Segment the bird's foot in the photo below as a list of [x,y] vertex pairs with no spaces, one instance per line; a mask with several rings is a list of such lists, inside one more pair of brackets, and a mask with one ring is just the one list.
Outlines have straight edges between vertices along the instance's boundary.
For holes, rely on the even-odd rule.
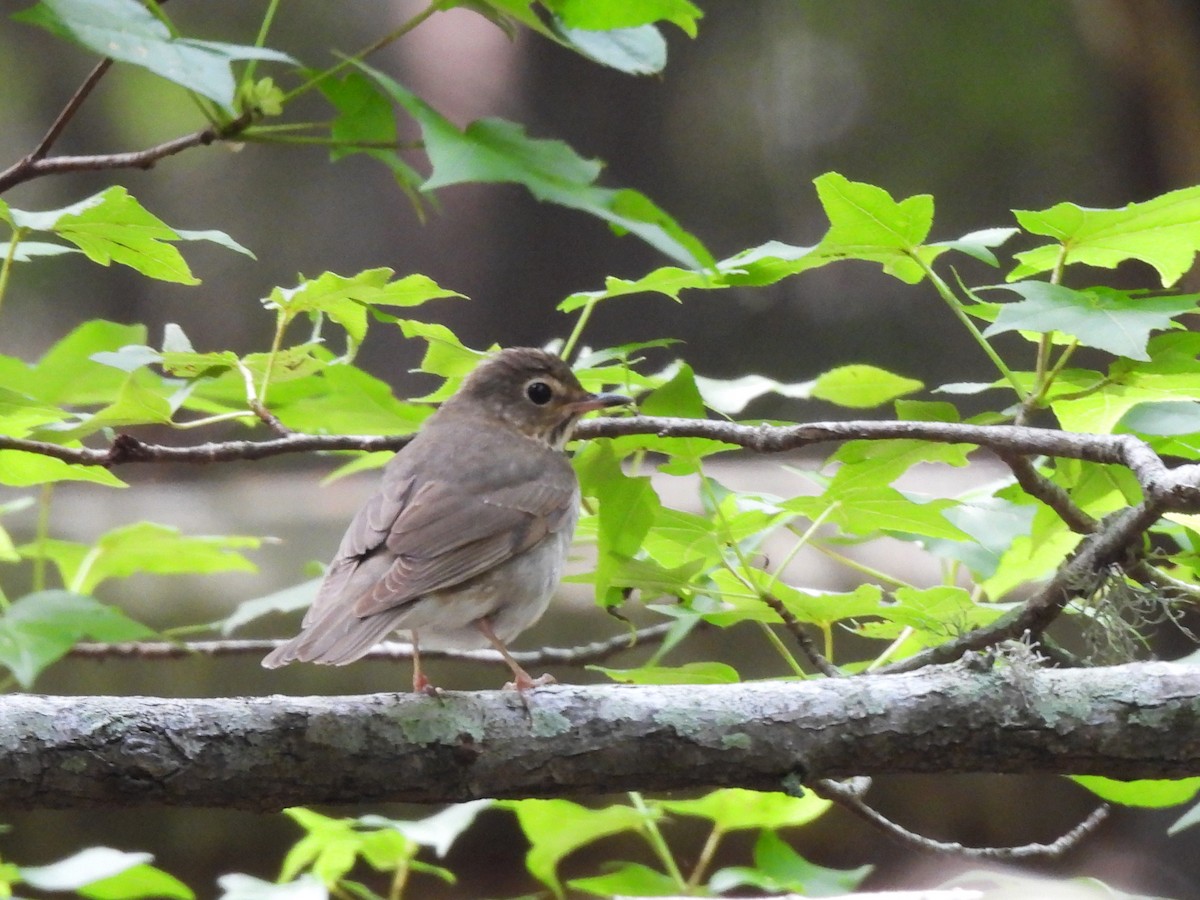
[[534,688],[553,684],[557,683],[555,678],[551,675],[547,673],[542,675],[537,678],[533,678],[523,671],[513,681],[505,684],[503,690],[516,691],[523,693]]

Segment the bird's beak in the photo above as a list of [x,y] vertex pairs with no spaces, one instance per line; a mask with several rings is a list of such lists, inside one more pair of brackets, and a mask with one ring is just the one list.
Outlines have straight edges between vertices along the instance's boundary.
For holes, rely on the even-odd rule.
[[572,411],[579,414],[615,406],[627,405],[635,402],[629,397],[615,393],[590,394],[582,400],[572,402],[569,407]]

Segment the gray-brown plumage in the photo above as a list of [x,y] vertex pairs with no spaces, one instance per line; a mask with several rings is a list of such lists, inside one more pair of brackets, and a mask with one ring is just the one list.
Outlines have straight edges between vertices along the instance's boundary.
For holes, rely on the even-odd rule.
[[418,633],[426,646],[473,648],[491,644],[504,656],[514,674],[514,686],[523,691],[537,683],[510,657],[505,644],[541,618],[559,581],[578,515],[579,493],[574,471],[561,451],[579,417],[588,411],[630,402],[626,396],[588,393],[561,359],[538,349],[509,348],[482,362],[385,469],[381,487],[353,519],[298,634],[262,661],[270,669],[296,660],[341,665],[360,658],[395,629],[410,630],[414,649],[414,691],[428,688],[417,653]]

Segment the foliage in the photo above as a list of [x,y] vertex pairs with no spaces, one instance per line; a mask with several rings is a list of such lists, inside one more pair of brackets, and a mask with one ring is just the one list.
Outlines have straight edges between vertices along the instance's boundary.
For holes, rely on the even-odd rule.
[[[174,82],[195,101],[211,139],[269,142],[299,135],[321,137],[335,159],[357,152],[386,165],[421,216],[437,190],[465,182],[518,184],[539,199],[592,215],[656,248],[674,264],[563,298],[561,351],[591,390],[612,386],[638,394],[644,414],[697,419],[736,415],[765,393],[809,399],[839,410],[887,410],[913,423],[1024,424],[1036,418],[1069,431],[1138,435],[1158,454],[1200,459],[1200,338],[1185,328],[1199,298],[1175,289],[1200,247],[1200,187],[1109,211],[1070,204],[1014,213],[1016,223],[933,242],[935,200],[926,194],[896,200],[882,188],[829,172],[814,183],[829,229],[811,248],[770,242],[719,260],[645,194],[598,184],[601,166],[559,141],[530,137],[519,123],[487,118],[460,129],[409,89],[356,55],[319,71],[266,46],[274,3],[254,44],[238,46],[182,37],[163,10],[127,0],[41,0],[15,18]],[[667,660],[699,626],[760,632],[778,677],[811,677],[815,658],[848,672],[879,669],[1001,619],[1036,585],[1053,574],[1086,537],[1062,512],[1095,521],[1143,500],[1143,487],[1127,470],[1094,460],[1041,458],[1030,462],[1038,496],[1017,475],[958,495],[922,496],[903,481],[915,467],[963,467],[968,446],[911,439],[849,441],[804,476],[809,489],[792,497],[736,490],[715,478],[707,462],[734,447],[718,437],[671,437],[646,432],[591,442],[573,455],[587,507],[578,538],[593,545],[597,564],[583,576],[603,608],[640,604],[673,624],[667,640],[641,667],[596,670],[622,683],[737,682],[741,674],[724,659]],[[75,324],[37,362],[0,356],[0,482],[19,491],[0,516],[52,502],[52,486],[68,479],[121,488],[110,469],[72,461],[75,449],[108,446],[117,433],[150,426],[188,431],[220,423],[320,434],[394,435],[412,432],[483,355],[437,321],[440,302],[462,296],[422,275],[375,268],[348,275],[326,272],[272,290],[261,304],[274,323],[272,344],[255,353],[195,347],[178,324],[154,347],[143,327],[96,320]],[[647,372],[644,352],[673,345],[668,337],[614,348],[586,348],[587,325],[596,308],[622,297],[704,304],[706,291],[757,288],[847,260],[866,261],[940,303],[996,367],[993,383],[932,386],[856,361],[789,385],[752,373],[728,381],[697,374],[684,360]],[[530,842],[528,872],[559,897],[566,889],[600,896],[723,892],[744,887],[815,894],[852,890],[868,870],[826,870],[798,856],[787,837],[825,812],[825,799],[722,790],[686,802],[642,799],[592,809],[560,799],[503,802]],[[0,527],[0,562],[29,571],[33,590],[14,599],[0,592],[0,663],[23,689],[80,641],[131,641],[154,633],[103,598],[133,576],[248,570],[255,537],[186,535],[161,524],[125,523],[87,543],[56,538],[44,529],[19,547]],[[221,881],[226,897],[377,896],[351,873],[365,864],[399,897],[411,876],[453,879],[446,869],[416,858],[424,846],[443,854],[484,806],[475,803],[414,823],[373,816],[337,820],[305,809],[288,813],[305,832],[282,863],[279,886],[232,874]],[[57,210],[24,210],[0,201],[9,236],[0,247],[0,295],[26,265],[69,252],[167,282],[197,283],[181,249],[197,239],[249,254],[223,232],[174,230],[115,184]],[[629,73],[659,72],[666,62],[659,22],[695,35],[700,12],[688,1],[474,0],[474,11]],[[1097,573],[1064,610],[1098,647],[1136,648],[1153,621],[1176,619],[1179,601],[1195,598],[1199,536],[1194,517],[1170,514],[1145,533],[1155,578],[1130,568]],[[139,855],[95,847],[48,867],[0,869],[0,882],[91,897],[192,896],[191,891]],[[353,361],[372,328],[424,346],[420,370],[441,380],[429,396],[403,401]],[[941,578],[925,584],[865,568],[846,555],[847,546],[897,540],[939,561]],[[655,862],[613,862],[603,873],[561,881],[558,865],[572,852],[620,832],[641,836]],[[1151,806],[1188,802],[1194,782],[1124,784],[1088,777],[1079,783],[1114,802]],[[855,588],[834,592],[804,583],[789,564],[803,550],[817,550],[854,571]],[[703,818],[711,834],[686,874],[659,827],[669,816]],[[310,592],[300,589],[251,602],[214,627],[224,634],[264,613],[301,608]],[[738,829],[757,832],[751,865],[707,871],[722,838]],[[1161,284],[1152,291],[1100,284],[1095,267],[1149,265]],[[331,106],[328,122],[280,122],[297,98],[318,91]],[[667,506],[655,487],[665,477],[695,486],[694,510]],[[967,284],[952,268],[970,259],[1003,271],[1003,284]],[[397,143],[396,114],[410,118],[422,135],[423,162]],[[782,628],[816,633],[820,654],[796,654],[780,636]],[[953,399],[987,391],[991,409],[963,418]],[[386,37],[396,40],[452,1],[441,0]],[[287,90],[256,74],[258,63],[276,65]],[[383,463],[378,453],[355,458],[339,474]],[[1122,601],[1158,589],[1137,616]],[[1098,350],[1085,368],[1076,351]],[[1000,260],[999,249],[1032,243]],[[765,542],[786,548],[771,559]]]

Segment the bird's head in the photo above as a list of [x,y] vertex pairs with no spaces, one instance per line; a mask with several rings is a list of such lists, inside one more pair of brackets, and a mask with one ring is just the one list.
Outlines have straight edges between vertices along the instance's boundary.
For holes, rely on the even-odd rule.
[[563,360],[548,352],[532,348],[507,348],[481,362],[471,373],[447,405],[457,408],[472,406],[489,417],[507,423],[524,434],[560,450],[569,439],[576,422],[585,412],[632,403],[631,398],[615,393],[592,393],[583,388],[575,375]]

